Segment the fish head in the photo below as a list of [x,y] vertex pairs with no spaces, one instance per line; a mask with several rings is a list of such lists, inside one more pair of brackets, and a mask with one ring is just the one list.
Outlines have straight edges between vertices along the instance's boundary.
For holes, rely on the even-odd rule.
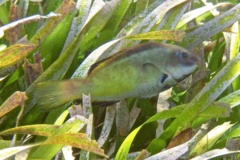
[[169,78],[170,76],[172,80],[176,82],[179,82],[186,78],[190,75],[197,69],[199,60],[199,57],[187,50],[181,47],[177,46],[171,46],[173,47],[168,47],[168,51],[169,55],[164,58],[164,67],[165,73]]

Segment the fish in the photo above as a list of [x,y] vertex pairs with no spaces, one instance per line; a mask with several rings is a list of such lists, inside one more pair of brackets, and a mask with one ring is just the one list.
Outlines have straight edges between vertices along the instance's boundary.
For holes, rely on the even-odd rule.
[[157,95],[161,92],[170,88],[183,80],[193,73],[197,69],[199,60],[198,56],[179,46],[170,44],[154,42],[146,42],[120,51],[104,59],[97,62],[90,67],[87,75],[83,78],[78,78],[66,80],[54,81],[47,81],[39,83],[36,87],[34,93],[34,97],[36,100],[38,105],[44,110],[49,110],[62,105],[73,100],[81,99],[82,94],[90,94],[92,103],[103,104],[115,103],[127,98],[141,98],[139,99],[149,98]]

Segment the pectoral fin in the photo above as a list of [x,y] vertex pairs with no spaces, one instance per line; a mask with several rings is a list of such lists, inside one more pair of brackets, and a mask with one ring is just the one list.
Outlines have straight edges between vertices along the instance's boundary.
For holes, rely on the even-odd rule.
[[144,72],[147,73],[154,74],[158,72],[159,72],[159,70],[154,64],[150,63],[144,63],[142,66]]

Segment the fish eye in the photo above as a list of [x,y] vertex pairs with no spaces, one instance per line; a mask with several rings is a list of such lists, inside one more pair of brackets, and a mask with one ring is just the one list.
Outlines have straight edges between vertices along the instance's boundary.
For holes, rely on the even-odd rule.
[[188,57],[188,53],[184,52],[181,54],[181,55],[183,59],[187,59]]
[[184,63],[188,61],[189,60],[189,56],[188,52],[178,52],[177,55],[178,56],[180,61]]
[[190,54],[192,53],[186,51],[182,51],[182,52],[177,53],[177,57],[179,62],[182,62],[180,63],[188,66],[197,65],[198,61],[199,63],[199,58],[193,54]]

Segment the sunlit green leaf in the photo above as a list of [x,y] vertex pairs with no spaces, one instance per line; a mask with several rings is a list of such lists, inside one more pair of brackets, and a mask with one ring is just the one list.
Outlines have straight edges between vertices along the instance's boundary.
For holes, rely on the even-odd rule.
[[31,38],[30,42],[36,44],[38,44],[40,39],[41,40],[42,40],[46,38],[55,28],[58,23],[61,22],[62,19],[73,10],[74,6],[74,2],[71,0],[64,0],[64,1],[61,6],[57,9],[56,13],[60,14],[62,15],[56,18],[52,18],[48,20],[34,36],[34,37]]
[[[54,145],[52,144],[63,145],[68,145],[82,149],[100,155],[104,157],[107,157],[102,149],[100,149],[96,141],[90,140],[88,138],[86,135],[87,134],[77,133],[70,133],[66,134],[62,134],[55,136],[51,137],[51,138],[44,142],[44,144],[49,144]],[[41,158],[43,153],[42,151],[39,158]],[[48,157],[46,156],[45,156],[46,158]]]
[[[107,23],[108,22],[110,18],[117,6],[121,4],[122,1],[118,0],[114,0],[116,1],[111,1],[105,4],[99,12],[88,22],[87,26],[84,27],[86,33],[84,34],[82,40],[80,44],[80,48],[84,51],[91,45],[90,41],[94,39],[96,35],[100,32]],[[94,24],[99,24],[97,25],[92,25]],[[93,7],[92,10],[94,9]],[[91,13],[91,10],[90,11]],[[102,18],[99,18],[100,17]]]
[[240,124],[238,123],[236,124],[232,127],[231,126],[231,130],[226,131],[223,136],[219,139],[219,142],[229,139],[234,139],[239,137],[240,135]]
[[188,34],[186,36],[183,41],[187,49],[188,48],[192,48],[198,45],[212,36],[217,33],[220,32],[234,23],[240,19],[240,3],[229,10],[225,12],[219,16],[209,21]]
[[167,13],[163,18],[160,23],[158,27],[157,26],[157,30],[162,29],[160,30],[167,29],[174,29],[179,22],[183,16],[184,12],[186,11],[189,6],[191,1],[187,1],[173,8],[169,11]]
[[164,119],[172,118],[178,116],[185,106],[183,105],[170,109],[172,110],[163,111],[155,115],[149,119],[142,125],[138,127],[131,132],[124,141],[119,149],[117,154],[116,157],[118,159],[126,159],[130,148],[133,141],[136,135],[143,125],[144,125],[151,122],[159,120]]
[[159,31],[154,31],[140,34],[127,36],[127,38],[134,40],[164,40],[183,41],[181,40],[183,39],[185,35],[185,31],[177,30],[161,30]]
[[235,151],[232,151],[226,148],[222,148],[224,149],[217,149],[206,152],[205,153],[193,158],[193,160],[202,160],[203,158],[206,159],[224,158],[228,158],[233,157],[238,154],[240,153],[240,151],[239,150]]
[[233,126],[232,124],[225,122],[227,123],[225,123],[220,126],[215,127],[215,128],[208,132],[208,134],[203,137],[191,151],[189,154],[189,157],[193,157],[197,155],[199,155],[205,152],[213,146],[213,145],[224,133],[225,132],[232,126]]
[[236,90],[238,91],[233,92],[230,94],[229,94],[218,101],[221,101],[219,102],[229,103],[231,107],[232,108],[238,106],[240,103],[240,90]]
[[182,26],[187,24],[189,22],[195,18],[196,18],[205,13],[209,11],[222,5],[223,5],[223,6],[227,4],[228,3],[220,3],[216,5],[211,5],[203,6],[203,7],[192,10],[183,15],[182,19],[179,22],[176,27],[178,29],[182,27]]
[[[73,122],[72,120],[67,122],[57,129],[51,130],[53,131],[50,136],[49,136],[45,142],[47,144],[57,144],[59,145],[54,145],[42,146],[38,148],[38,149],[33,152],[30,153],[30,157],[32,158],[51,158],[65,145],[61,138],[60,139],[56,138],[56,139],[53,137],[60,135],[64,137],[65,137],[66,134],[71,133],[78,133],[81,128],[83,123],[81,120],[77,119],[76,118]],[[43,157],[42,153],[45,153]],[[83,144],[78,144],[81,145]],[[82,135],[81,133],[80,135]],[[72,142],[74,142],[73,140]],[[67,143],[66,141],[65,143]],[[53,141],[55,142],[52,142]],[[49,152],[50,151],[52,152]]]
[[37,146],[37,144],[30,144],[32,145],[20,146],[7,148],[0,150],[0,159],[6,159],[18,153],[31,148],[35,146]]
[[16,127],[8,130],[6,130],[2,132],[0,132],[0,135],[15,134],[28,134],[44,136],[51,136],[59,127],[59,126],[43,124],[39,124],[41,125],[32,125]]

